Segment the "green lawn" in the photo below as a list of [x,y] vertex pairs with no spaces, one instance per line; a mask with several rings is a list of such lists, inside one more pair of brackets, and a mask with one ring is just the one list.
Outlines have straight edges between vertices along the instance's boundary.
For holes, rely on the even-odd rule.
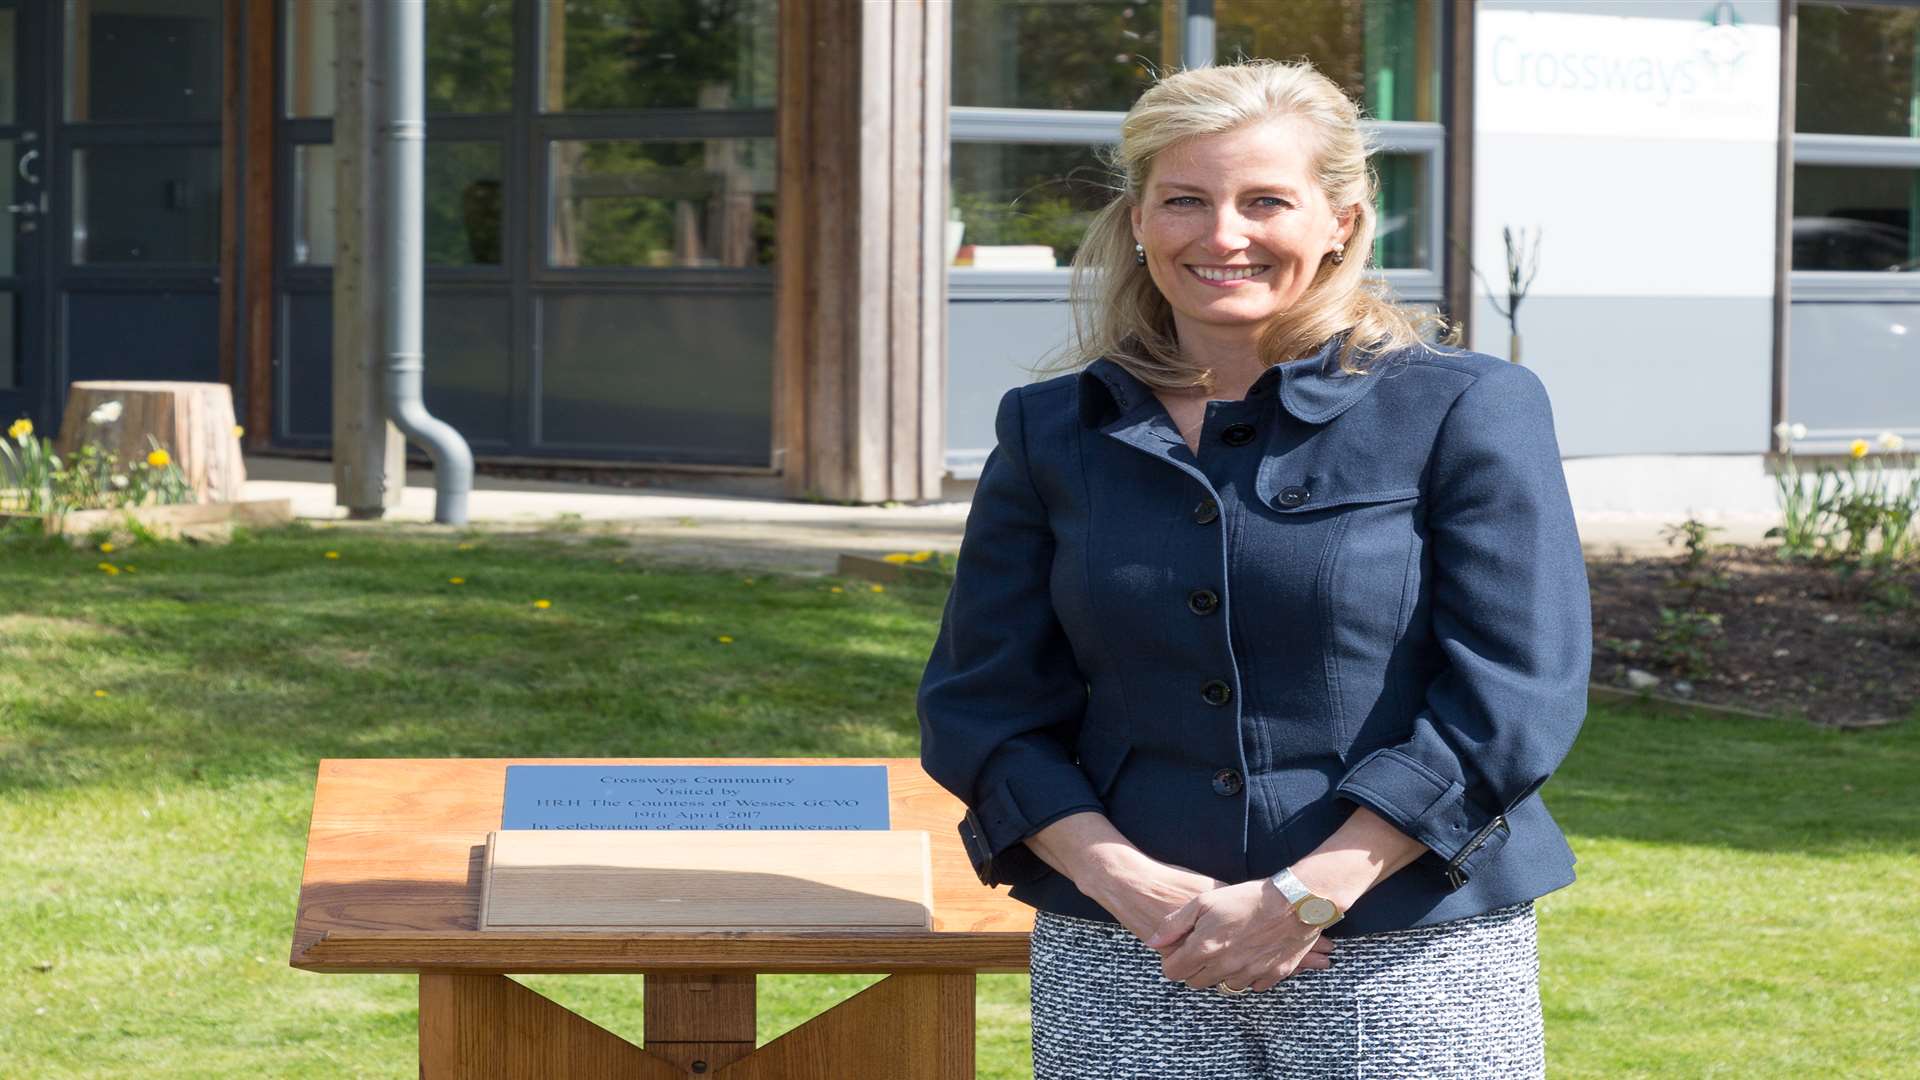
[[[649,569],[611,542],[399,537],[375,531],[291,528],[218,549],[146,544],[106,555],[0,542],[0,1076],[413,1075],[414,991],[410,976],[314,976],[285,966],[315,762],[321,756],[915,755],[912,692],[937,625],[942,595],[925,587],[874,592],[859,582]],[[1920,996],[1920,724],[1846,736],[1795,725],[1668,717],[1601,709],[1546,795],[1581,856],[1580,883],[1539,903],[1550,1058],[1555,1077],[1910,1075]],[[1005,974],[980,980],[981,1076],[1026,1075],[1025,978]],[[525,981],[617,1031],[637,1038],[641,1013],[637,978],[532,976]],[[792,975],[761,980],[763,1041],[872,980]]]

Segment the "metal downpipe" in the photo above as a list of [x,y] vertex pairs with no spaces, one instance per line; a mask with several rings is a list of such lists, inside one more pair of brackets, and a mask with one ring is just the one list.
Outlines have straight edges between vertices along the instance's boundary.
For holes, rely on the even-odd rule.
[[424,98],[425,0],[383,0],[380,36],[383,40],[387,120],[378,130],[386,143],[385,167],[378,195],[386,211],[382,219],[382,252],[392,290],[383,306],[383,343],[387,359],[383,387],[388,418],[409,438],[424,446],[435,466],[435,522],[462,525],[468,520],[468,500],[473,478],[473,457],[467,442],[453,427],[429,414],[423,402],[424,146],[426,131]]

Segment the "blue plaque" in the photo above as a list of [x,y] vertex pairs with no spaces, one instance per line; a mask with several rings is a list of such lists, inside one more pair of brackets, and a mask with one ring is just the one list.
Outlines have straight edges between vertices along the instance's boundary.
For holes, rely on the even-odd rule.
[[728,766],[508,765],[501,828],[515,830],[889,830],[888,769],[883,765]]

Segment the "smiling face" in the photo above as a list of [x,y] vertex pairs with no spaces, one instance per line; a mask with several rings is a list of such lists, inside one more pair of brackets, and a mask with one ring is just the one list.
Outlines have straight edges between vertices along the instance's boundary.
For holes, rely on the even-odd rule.
[[1149,274],[1174,310],[1175,325],[1185,341],[1203,328],[1255,328],[1292,307],[1312,283],[1323,258],[1345,242],[1353,227],[1352,207],[1337,215],[1314,178],[1305,127],[1285,118],[1219,134],[1192,137],[1165,150],[1155,160],[1140,199],[1132,210],[1133,236],[1146,250]]

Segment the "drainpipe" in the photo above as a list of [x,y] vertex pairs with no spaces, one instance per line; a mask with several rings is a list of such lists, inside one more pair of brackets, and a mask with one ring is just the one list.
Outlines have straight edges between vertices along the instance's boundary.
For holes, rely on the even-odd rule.
[[424,254],[423,164],[425,135],[424,76],[425,0],[389,0],[380,6],[385,16],[378,29],[385,51],[387,122],[378,129],[386,144],[385,167],[378,195],[385,206],[381,242],[391,290],[383,306],[383,344],[387,358],[383,393],[388,417],[405,436],[424,446],[435,466],[436,503],[434,521],[444,524],[465,524],[474,463],[469,445],[453,427],[427,413],[422,396],[424,357],[422,342]]

